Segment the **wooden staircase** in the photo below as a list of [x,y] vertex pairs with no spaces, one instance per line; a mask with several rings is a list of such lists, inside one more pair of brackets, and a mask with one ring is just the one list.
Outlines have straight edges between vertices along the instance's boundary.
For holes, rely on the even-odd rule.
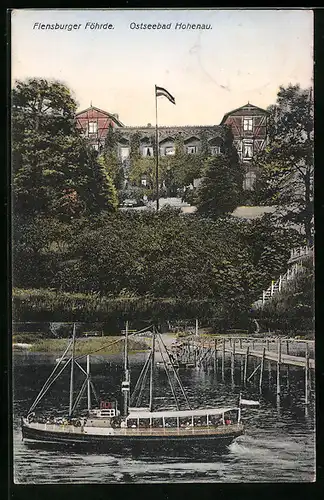
[[287,265],[291,265],[290,266],[287,271],[284,275],[280,275],[277,280],[272,280],[270,285],[267,289],[263,291],[262,295],[257,301],[252,304],[252,307],[257,309],[262,308],[267,301],[271,300],[274,295],[282,290],[286,285],[290,281],[299,273],[303,271],[304,267],[303,264],[303,260],[313,254],[313,247],[304,246],[297,248],[291,250],[291,255]]

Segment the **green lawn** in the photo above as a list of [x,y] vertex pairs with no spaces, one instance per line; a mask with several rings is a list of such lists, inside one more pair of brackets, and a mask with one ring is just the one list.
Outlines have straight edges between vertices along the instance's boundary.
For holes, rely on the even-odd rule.
[[[78,339],[75,345],[75,354],[86,354],[89,352],[99,349],[101,354],[113,354],[123,352],[124,346],[123,337],[112,336],[106,337],[90,337]],[[13,343],[31,343],[30,351],[35,352],[60,353],[67,347],[69,340],[67,339],[51,339],[41,338],[36,335],[20,336],[20,334],[13,336]],[[136,352],[148,350],[149,345],[144,338],[138,339],[129,338],[128,344],[129,352]]]

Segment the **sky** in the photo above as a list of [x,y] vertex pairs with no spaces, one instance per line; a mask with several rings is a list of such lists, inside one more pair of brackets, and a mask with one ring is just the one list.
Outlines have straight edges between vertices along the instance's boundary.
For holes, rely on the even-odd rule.
[[[35,77],[59,80],[71,89],[81,111],[91,105],[116,114],[124,124],[130,126],[155,124],[154,84],[167,89],[176,98],[176,106],[163,97],[158,98],[158,125],[218,125],[224,114],[249,102],[264,109],[274,103],[280,85],[299,84],[303,87],[312,86],[313,62],[313,13],[309,10],[104,10],[22,10],[13,10],[11,21],[12,81]],[[79,29],[70,31],[33,29],[36,22],[47,24],[82,24]],[[152,23],[171,24],[171,30],[130,29],[131,23]],[[211,24],[210,30],[175,29],[176,23],[191,24]],[[111,30],[86,28],[86,22],[113,25]]]

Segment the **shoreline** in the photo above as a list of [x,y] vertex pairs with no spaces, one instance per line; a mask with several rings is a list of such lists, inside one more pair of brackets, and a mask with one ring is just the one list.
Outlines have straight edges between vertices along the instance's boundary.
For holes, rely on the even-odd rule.
[[[88,337],[80,339],[75,344],[75,355],[86,354],[90,351],[95,351],[97,348],[101,354],[118,354],[124,351],[123,337],[110,336],[112,337]],[[12,348],[13,352],[31,352],[55,354],[59,354],[63,352],[68,345],[69,339],[64,338],[56,339],[36,338],[34,342],[18,342],[13,338]],[[134,339],[130,338],[128,342],[129,346],[129,353],[136,352],[145,352],[151,348],[147,338]]]

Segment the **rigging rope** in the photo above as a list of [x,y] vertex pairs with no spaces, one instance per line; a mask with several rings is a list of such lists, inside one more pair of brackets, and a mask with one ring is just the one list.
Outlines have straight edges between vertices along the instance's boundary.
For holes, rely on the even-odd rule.
[[161,345],[159,337],[158,336],[158,341],[160,349],[161,356],[164,364],[165,371],[167,375],[168,380],[171,388],[172,393],[176,403],[177,410],[179,410],[179,404],[178,399],[175,392],[175,388],[173,386],[169,371],[166,364],[161,347]]
[[48,379],[45,383],[42,389],[31,407],[28,412],[29,413],[33,411],[37,405],[47,392],[51,386],[57,379],[64,370],[69,364],[71,361],[71,359],[69,359],[53,380]]
[[188,400],[187,396],[185,392],[181,381],[175,369],[169,353],[161,337],[160,332],[158,335],[164,347],[174,372],[174,374],[179,384],[181,391],[190,410],[192,409]]
[[146,369],[146,368],[150,361],[152,356],[152,351],[151,351],[143,367],[139,376],[136,384],[131,397],[130,403],[133,404],[134,402],[136,392],[137,392],[141,385],[143,378],[144,373]]
[[[121,341],[125,341],[125,338],[122,338],[118,339],[95,350],[83,355],[76,356],[75,359],[75,360],[79,359],[79,360],[84,358],[88,355],[91,355],[115,344]],[[143,329],[128,335],[128,338],[130,338],[146,331],[152,328],[152,325]]]

